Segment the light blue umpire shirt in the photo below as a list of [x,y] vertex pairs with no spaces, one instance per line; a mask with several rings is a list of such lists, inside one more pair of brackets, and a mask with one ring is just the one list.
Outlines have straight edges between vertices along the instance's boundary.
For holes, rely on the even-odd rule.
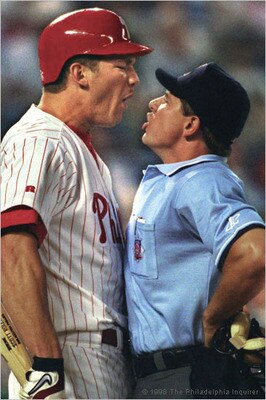
[[167,348],[188,346],[203,342],[202,315],[218,285],[223,261],[231,245],[243,232],[254,227],[264,227],[264,222],[253,207],[246,203],[242,181],[229,169],[225,158],[214,155],[204,155],[188,161],[171,164],[148,166],[136,195],[131,216],[126,233],[127,243],[125,261],[125,275],[130,337],[135,354],[150,352]]

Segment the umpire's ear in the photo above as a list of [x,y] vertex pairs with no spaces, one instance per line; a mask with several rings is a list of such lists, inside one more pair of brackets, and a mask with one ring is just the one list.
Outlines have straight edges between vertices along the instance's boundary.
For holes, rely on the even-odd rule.
[[195,115],[190,115],[185,117],[188,119],[185,122],[184,131],[183,133],[184,135],[188,140],[200,130],[200,125],[201,125],[199,117]]

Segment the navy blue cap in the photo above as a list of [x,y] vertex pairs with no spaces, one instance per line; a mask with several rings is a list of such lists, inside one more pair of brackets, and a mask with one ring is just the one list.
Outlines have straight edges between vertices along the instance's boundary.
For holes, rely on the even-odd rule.
[[228,74],[215,63],[211,62],[196,68],[192,71],[181,76],[174,76],[159,68],[156,71],[156,76],[159,82],[175,96],[188,102],[197,116],[201,119],[203,125],[207,127],[219,141],[228,144],[241,134],[243,128],[249,113],[250,103],[246,90],[233,77]]

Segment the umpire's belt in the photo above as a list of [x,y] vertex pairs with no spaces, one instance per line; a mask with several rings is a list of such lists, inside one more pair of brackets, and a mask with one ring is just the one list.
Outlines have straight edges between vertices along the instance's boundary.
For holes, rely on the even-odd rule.
[[138,378],[144,377],[150,374],[155,373],[161,371],[172,369],[179,368],[191,365],[198,351],[202,346],[201,345],[182,348],[177,348],[167,349],[151,353],[145,353],[139,356],[133,357],[133,363],[136,376]]

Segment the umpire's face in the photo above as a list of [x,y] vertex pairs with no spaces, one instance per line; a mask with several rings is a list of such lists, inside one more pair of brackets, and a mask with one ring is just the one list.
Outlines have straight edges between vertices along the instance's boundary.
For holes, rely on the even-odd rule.
[[174,150],[176,146],[182,139],[183,135],[186,131],[186,128],[190,122],[191,116],[185,116],[183,110],[181,100],[173,95],[168,91],[166,91],[165,95],[150,101],[149,106],[151,111],[147,115],[147,121],[142,127],[145,131],[145,132],[142,138],[143,143],[149,147],[160,156],[160,152],[170,151]]

